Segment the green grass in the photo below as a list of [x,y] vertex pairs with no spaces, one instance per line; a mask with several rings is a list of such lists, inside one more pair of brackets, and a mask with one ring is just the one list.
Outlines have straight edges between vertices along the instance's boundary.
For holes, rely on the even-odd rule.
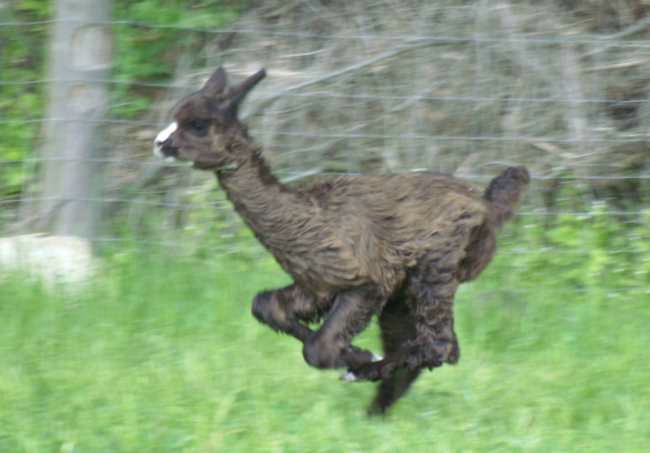
[[[0,452],[267,452],[402,452],[536,451],[553,452],[647,451],[650,430],[650,297],[642,280],[629,290],[621,289],[616,278],[586,276],[583,282],[566,270],[567,262],[504,250],[478,282],[463,287],[457,301],[457,327],[462,349],[461,363],[426,373],[386,419],[367,419],[364,409],[372,395],[374,385],[341,383],[336,373],[313,370],[304,363],[298,342],[259,325],[250,314],[250,301],[257,290],[285,284],[288,280],[269,259],[256,260],[233,257],[191,258],[117,256],[109,260],[102,277],[85,293],[74,296],[52,295],[16,277],[0,282]],[[377,348],[375,326],[358,343]]]

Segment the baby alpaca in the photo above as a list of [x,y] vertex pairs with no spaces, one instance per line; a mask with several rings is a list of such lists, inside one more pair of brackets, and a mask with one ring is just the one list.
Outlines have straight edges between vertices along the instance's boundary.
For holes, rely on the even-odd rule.
[[[509,167],[482,191],[454,177],[424,172],[382,176],[341,176],[305,189],[296,190],[279,182],[272,174],[257,146],[238,117],[238,107],[252,88],[266,76],[262,69],[239,84],[229,87],[225,70],[219,67],[200,90],[182,99],[173,112],[174,120],[155,140],[155,152],[159,157],[191,161],[195,168],[213,172],[239,215],[295,282],[288,287],[258,293],[251,308],[256,319],[276,330],[293,336],[302,342],[305,362],[317,368],[346,368],[345,379],[379,381],[378,391],[369,412],[382,413],[403,395],[423,369],[457,363],[460,352],[454,328],[453,299],[459,284],[477,277],[494,256],[496,230],[511,217],[530,180],[525,167]],[[379,319],[384,359],[351,344],[354,337],[365,329],[375,314]],[[322,325],[314,331],[308,324],[322,320]]]

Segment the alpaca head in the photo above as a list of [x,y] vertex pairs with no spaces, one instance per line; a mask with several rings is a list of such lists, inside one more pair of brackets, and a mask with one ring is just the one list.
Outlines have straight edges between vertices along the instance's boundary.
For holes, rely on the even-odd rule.
[[237,154],[240,148],[228,146],[233,136],[241,135],[245,130],[238,119],[238,107],[251,89],[266,76],[264,69],[250,76],[239,85],[228,87],[226,71],[220,66],[211,76],[200,90],[186,97],[179,102],[173,113],[174,121],[157,135],[154,142],[154,154],[159,157],[172,160],[191,161],[196,169],[218,170],[236,166],[241,160],[243,156]]

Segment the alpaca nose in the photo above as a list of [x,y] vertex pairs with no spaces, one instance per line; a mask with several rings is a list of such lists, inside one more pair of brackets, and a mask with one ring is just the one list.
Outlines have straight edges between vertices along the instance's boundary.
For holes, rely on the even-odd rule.
[[171,135],[177,130],[177,123],[173,122],[164,129],[160,131],[154,140],[154,147],[153,152],[156,157],[163,158],[176,158],[178,154],[178,148],[172,145]]

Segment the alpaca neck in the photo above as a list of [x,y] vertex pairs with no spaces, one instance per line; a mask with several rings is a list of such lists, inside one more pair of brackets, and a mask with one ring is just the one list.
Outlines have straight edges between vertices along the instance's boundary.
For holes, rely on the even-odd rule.
[[275,254],[291,249],[293,243],[297,238],[297,233],[314,214],[314,205],[305,197],[293,191],[280,182],[272,173],[257,149],[246,143],[247,149],[241,154],[246,155],[234,170],[217,171],[217,177],[222,188],[238,213],[260,241]]

